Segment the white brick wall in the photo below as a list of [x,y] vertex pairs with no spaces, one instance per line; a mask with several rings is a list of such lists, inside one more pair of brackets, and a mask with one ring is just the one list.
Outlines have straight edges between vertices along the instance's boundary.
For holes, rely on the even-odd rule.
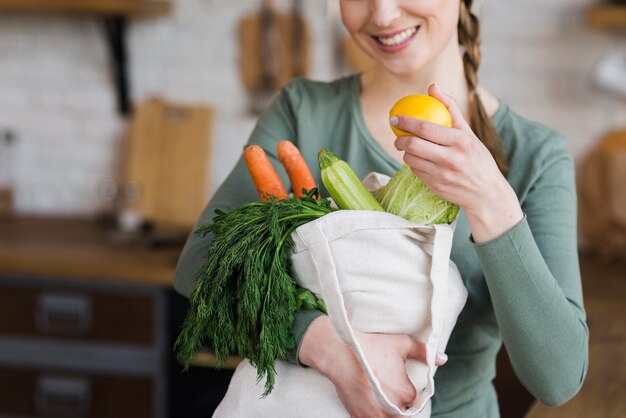
[[548,2],[537,0],[495,1],[486,0],[483,12],[484,32],[483,51],[484,56],[482,82],[523,115],[554,127],[566,135],[571,151],[579,159],[607,130],[626,126],[626,102],[594,87],[593,69],[603,55],[613,48],[620,48],[626,51],[626,36],[586,29],[583,22],[585,9],[596,1],[592,0],[563,0]]
[[[13,130],[18,138],[13,149],[13,169],[16,207],[19,213],[92,215],[106,204],[98,197],[98,184],[116,174],[125,123],[116,113],[116,104],[108,63],[108,55],[99,21],[89,18],[0,14],[0,128]],[[626,102],[593,88],[591,73],[597,60],[611,48],[624,48],[624,37],[584,29],[582,22],[584,9],[594,0],[563,0],[548,2],[537,0],[487,0],[483,10],[483,55],[482,82],[519,112],[556,128],[566,134],[572,151],[577,158],[608,129],[626,125]],[[247,100],[239,79],[237,64],[236,23],[243,13],[254,10],[256,3],[239,0],[175,0],[175,12],[171,17],[132,21],[129,37],[132,94],[135,101],[158,94],[174,101],[211,104],[217,111],[214,130],[213,187],[220,183],[228,173],[254,125],[255,119],[245,114]],[[326,1],[305,1],[305,11],[313,33],[313,78],[329,79],[339,74],[332,64],[332,28],[326,19]],[[285,7],[290,3],[282,0],[278,4]]]

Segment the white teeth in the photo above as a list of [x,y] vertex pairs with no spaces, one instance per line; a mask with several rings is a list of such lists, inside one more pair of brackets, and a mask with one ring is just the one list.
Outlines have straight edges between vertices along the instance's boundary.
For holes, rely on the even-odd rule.
[[392,37],[385,38],[377,37],[377,40],[384,45],[390,46],[397,45],[403,42],[415,33],[417,29],[414,27],[399,33]]

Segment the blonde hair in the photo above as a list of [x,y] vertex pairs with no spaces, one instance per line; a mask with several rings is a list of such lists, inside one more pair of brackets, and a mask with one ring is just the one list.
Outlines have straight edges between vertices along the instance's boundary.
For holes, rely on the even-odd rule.
[[497,164],[501,172],[505,172],[509,168],[502,147],[500,138],[490,118],[487,113],[477,92],[478,82],[478,71],[481,56],[479,48],[480,42],[480,28],[478,18],[472,12],[472,6],[473,0],[460,0],[460,14],[458,26],[458,35],[459,43],[464,49],[463,62],[465,75],[469,89],[470,125],[474,132],[490,152]]

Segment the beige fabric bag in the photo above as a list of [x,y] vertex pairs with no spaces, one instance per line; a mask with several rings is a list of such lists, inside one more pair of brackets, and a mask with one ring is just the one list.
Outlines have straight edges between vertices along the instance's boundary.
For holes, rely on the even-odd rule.
[[[366,211],[337,211],[300,227],[292,234],[297,247],[292,258],[294,276],[300,286],[308,288],[326,301],[330,319],[342,339],[352,348],[367,374],[381,405],[400,416],[430,417],[430,399],[434,392],[435,359],[437,352],[444,352],[450,335],[468,295],[457,268],[449,259],[454,228],[449,225],[421,226],[389,213]],[[261,399],[265,382],[256,382],[256,369],[245,360],[238,366],[225,397],[213,417],[268,417],[281,418],[348,417],[331,382],[314,369],[302,367],[278,360],[275,389],[265,398]],[[373,371],[353,331],[408,334],[425,344],[427,363],[411,360],[407,361],[407,371],[412,382],[420,394],[418,401],[408,410],[403,410],[389,401]]]

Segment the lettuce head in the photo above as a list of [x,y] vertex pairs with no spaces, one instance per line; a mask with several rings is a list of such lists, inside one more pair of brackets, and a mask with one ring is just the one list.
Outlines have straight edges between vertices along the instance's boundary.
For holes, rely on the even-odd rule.
[[449,224],[455,220],[459,211],[459,206],[442,199],[431,190],[424,182],[414,175],[409,166],[405,164],[402,169],[395,174],[386,185],[374,192],[374,196],[387,212],[400,216],[414,223],[427,225],[444,223]]

